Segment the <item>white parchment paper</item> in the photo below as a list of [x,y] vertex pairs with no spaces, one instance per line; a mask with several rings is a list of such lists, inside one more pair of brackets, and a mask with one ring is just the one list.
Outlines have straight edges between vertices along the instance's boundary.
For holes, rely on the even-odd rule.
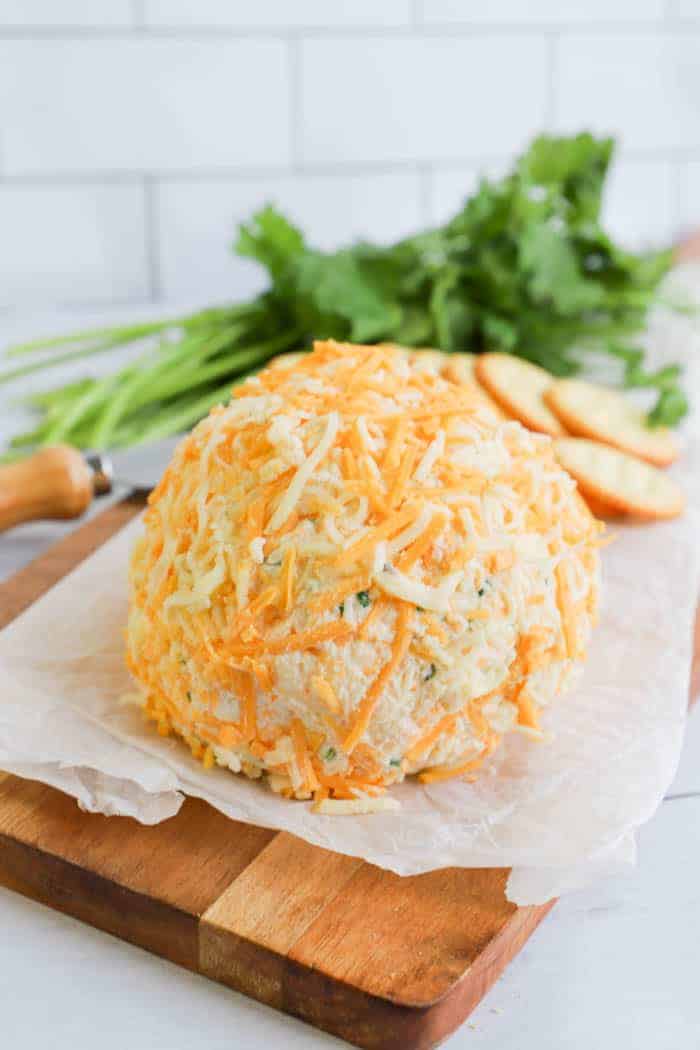
[[[154,823],[175,815],[186,794],[199,796],[232,818],[286,830],[329,849],[357,856],[406,876],[442,866],[513,866],[508,895],[519,903],[537,903],[635,860],[634,831],[652,815],[676,769],[684,725],[700,562],[700,516],[695,509],[676,523],[623,528],[617,541],[604,552],[604,609],[582,680],[549,714],[544,725],[554,739],[544,745],[515,734],[492,759],[476,783],[450,782],[424,786],[412,781],[393,790],[403,803],[400,811],[356,817],[325,817],[312,814],[309,804],[283,800],[261,785],[221,770],[206,772],[175,739],[161,739],[134,708],[119,702],[131,685],[123,663],[123,628],[127,610],[126,564],[140,521],[133,522],[0,634],[0,768],[53,785],[74,796],[83,808]],[[698,452],[687,453],[685,473],[698,476]]]

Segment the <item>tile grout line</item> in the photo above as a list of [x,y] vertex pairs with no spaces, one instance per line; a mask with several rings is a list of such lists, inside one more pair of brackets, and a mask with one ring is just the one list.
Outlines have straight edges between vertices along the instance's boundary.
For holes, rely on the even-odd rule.
[[131,12],[133,28],[137,31],[147,30],[145,15],[145,4],[146,0],[131,0]]
[[[211,180],[233,180],[248,181],[253,179],[285,177],[293,172],[302,175],[336,177],[409,173],[420,168],[452,168],[456,170],[511,161],[512,157],[506,154],[489,153],[458,156],[439,156],[428,159],[416,157],[397,161],[300,162],[292,168],[289,164],[270,166],[264,165],[179,168],[142,170],[60,171],[45,173],[27,172],[1,175],[4,185],[47,187],[65,185],[132,185],[146,178],[167,182],[180,181],[193,183]],[[700,147],[660,149],[634,149],[620,152],[619,160],[640,164],[664,161],[682,163],[700,162]]]
[[700,33],[700,17],[670,21],[661,18],[653,21],[634,20],[575,22],[441,22],[411,21],[395,26],[360,25],[352,26],[315,26],[283,27],[216,25],[169,26],[142,23],[141,3],[135,0],[132,25],[114,27],[83,25],[0,26],[0,39],[32,41],[37,39],[48,40],[127,40],[137,38],[188,40],[244,40],[333,39],[355,41],[371,39],[408,40],[415,38],[417,29],[420,36],[431,39],[464,39],[517,37],[524,38],[555,34],[571,36],[618,36],[631,33],[648,36],[674,36]]

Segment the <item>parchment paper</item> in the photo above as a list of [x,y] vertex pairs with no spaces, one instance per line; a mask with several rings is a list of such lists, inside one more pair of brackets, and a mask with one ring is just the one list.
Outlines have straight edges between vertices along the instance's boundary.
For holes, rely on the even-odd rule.
[[[695,509],[675,523],[625,528],[604,554],[604,611],[581,682],[548,715],[543,726],[554,736],[550,743],[535,743],[515,734],[493,758],[476,783],[450,782],[426,786],[411,781],[393,790],[402,803],[401,811],[354,817],[314,816],[308,804],[283,800],[261,785],[221,770],[206,772],[175,739],[161,739],[134,708],[120,701],[131,685],[123,664],[123,629],[127,608],[126,565],[140,521],[133,522],[0,634],[0,768],[53,785],[70,794],[87,810],[127,815],[150,825],[175,815],[186,794],[199,796],[232,818],[286,830],[323,847],[354,855],[406,876],[442,866],[513,866],[508,893],[517,903],[537,903],[635,860],[634,831],[652,815],[674,774],[679,755],[686,711],[693,621],[698,593],[700,517]],[[686,475],[698,476],[697,450],[685,455]]]

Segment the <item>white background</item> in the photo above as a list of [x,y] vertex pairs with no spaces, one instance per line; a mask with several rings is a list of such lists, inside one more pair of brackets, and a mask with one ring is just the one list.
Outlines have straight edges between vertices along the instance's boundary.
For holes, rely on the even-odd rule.
[[63,305],[75,307],[144,302],[236,298],[259,286],[254,266],[229,258],[235,224],[268,199],[288,210],[316,242],[327,247],[357,236],[386,240],[444,218],[473,187],[479,171],[500,172],[535,132],[589,129],[619,135],[620,150],[606,206],[613,230],[632,243],[661,242],[700,220],[700,0],[248,0],[0,0],[0,311]]

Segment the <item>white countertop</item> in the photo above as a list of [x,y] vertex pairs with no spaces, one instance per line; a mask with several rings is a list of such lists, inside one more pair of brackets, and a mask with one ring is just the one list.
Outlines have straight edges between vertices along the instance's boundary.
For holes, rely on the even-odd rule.
[[[451,1050],[680,1050],[697,1046],[700,1038],[700,997],[696,973],[700,949],[700,713],[691,717],[680,769],[667,799],[640,836],[640,863],[633,873],[560,901],[471,1017],[445,1044]],[[314,1029],[71,919],[0,888],[0,990],[2,1042],[19,1050],[124,1050],[251,1050],[258,1047],[303,1048],[344,1045]],[[0,538],[0,579],[19,567],[73,526],[41,524],[16,529]],[[0,342],[71,326],[76,319],[52,316],[40,322],[0,320]],[[0,388],[0,441],[17,427],[18,414],[9,401],[19,391]],[[100,322],[102,317],[83,316],[82,324]],[[34,388],[47,386],[46,376]],[[132,318],[139,310],[120,313]]]

